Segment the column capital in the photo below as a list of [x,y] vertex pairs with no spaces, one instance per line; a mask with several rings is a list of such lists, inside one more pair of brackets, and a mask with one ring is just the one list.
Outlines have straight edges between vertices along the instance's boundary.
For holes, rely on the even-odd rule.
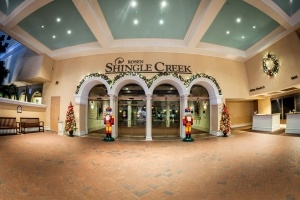
[[189,95],[187,94],[185,94],[179,97],[183,100],[187,100]]
[[147,94],[146,96],[146,100],[152,100],[152,95],[151,94]]
[[113,94],[109,94],[109,96],[110,100],[115,102],[117,100],[117,96]]

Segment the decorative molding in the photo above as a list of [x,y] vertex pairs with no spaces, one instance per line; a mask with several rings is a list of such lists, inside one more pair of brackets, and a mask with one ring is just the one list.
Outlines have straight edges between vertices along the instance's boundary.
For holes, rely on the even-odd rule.
[[118,74],[112,81],[106,74],[93,73],[86,76],[80,81],[75,92],[75,96],[79,93],[80,89],[83,84],[87,79],[95,77],[99,77],[103,79],[109,84],[111,88],[119,79],[124,77],[127,76],[136,76],[143,80],[149,88],[150,88],[154,81],[163,76],[170,76],[174,77],[178,79],[187,87],[189,87],[192,81],[198,78],[205,78],[210,80],[214,83],[218,90],[219,95],[222,95],[222,91],[219,85],[215,79],[213,77],[203,73],[194,74],[185,80],[182,76],[177,73],[172,72],[170,73],[166,72],[162,72],[157,74],[153,77],[149,79],[148,79],[143,75],[139,73],[133,72],[125,72],[127,73],[122,73]]

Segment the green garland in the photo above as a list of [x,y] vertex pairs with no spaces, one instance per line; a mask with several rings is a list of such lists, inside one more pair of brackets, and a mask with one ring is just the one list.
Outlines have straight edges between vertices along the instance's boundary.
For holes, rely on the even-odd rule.
[[149,88],[150,88],[154,81],[163,76],[171,76],[176,78],[180,80],[187,88],[191,83],[192,81],[198,78],[206,78],[212,81],[216,86],[220,95],[222,95],[222,92],[220,87],[216,80],[213,77],[203,73],[198,74],[194,74],[185,80],[182,76],[177,73],[173,72],[170,73],[166,72],[162,72],[157,74],[153,77],[149,79],[146,78],[146,77],[139,73],[133,72],[127,72],[125,73],[121,73],[116,76],[113,80],[109,79],[107,75],[104,74],[94,73],[91,74],[86,76],[80,81],[75,93],[78,94],[80,88],[84,82],[86,80],[93,77],[100,77],[104,79],[110,86],[111,88],[116,82],[116,81],[123,77],[131,75],[132,76],[137,76],[145,82]]
[[[273,76],[279,72],[279,65],[278,60],[274,54],[272,54],[268,53],[266,57],[263,58],[263,64],[262,62],[263,70],[267,75],[272,76]],[[267,67],[266,62],[268,61],[271,60],[273,62],[274,66],[270,69]]]

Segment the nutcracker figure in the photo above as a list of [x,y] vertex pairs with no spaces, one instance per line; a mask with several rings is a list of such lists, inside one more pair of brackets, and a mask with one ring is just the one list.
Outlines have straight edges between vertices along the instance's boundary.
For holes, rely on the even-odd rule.
[[194,141],[192,137],[191,136],[191,127],[193,124],[193,117],[191,113],[190,112],[190,108],[186,108],[185,110],[185,114],[183,118],[183,125],[185,126],[185,130],[186,136],[183,140],[185,142],[190,142]]
[[112,132],[112,127],[114,124],[114,117],[112,115],[112,108],[108,107],[106,109],[106,113],[104,117],[104,123],[106,127],[106,137],[102,140],[107,141],[114,141],[114,138],[111,136]]

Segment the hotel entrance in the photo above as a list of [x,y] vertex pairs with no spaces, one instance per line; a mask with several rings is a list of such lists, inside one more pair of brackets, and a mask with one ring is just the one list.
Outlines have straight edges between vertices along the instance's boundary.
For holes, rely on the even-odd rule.
[[146,120],[146,112],[145,101],[141,100],[122,100],[118,103],[119,107],[118,118],[118,131],[119,137],[143,137],[144,139],[146,132],[145,133]]
[[120,91],[118,98],[118,137],[136,137],[145,138],[146,132],[146,107],[145,94],[143,89],[138,85],[134,84],[130,84],[123,87]]
[[180,104],[179,95],[175,87],[168,84],[164,84],[159,86],[155,89],[153,93],[152,114],[152,138],[180,138]]

